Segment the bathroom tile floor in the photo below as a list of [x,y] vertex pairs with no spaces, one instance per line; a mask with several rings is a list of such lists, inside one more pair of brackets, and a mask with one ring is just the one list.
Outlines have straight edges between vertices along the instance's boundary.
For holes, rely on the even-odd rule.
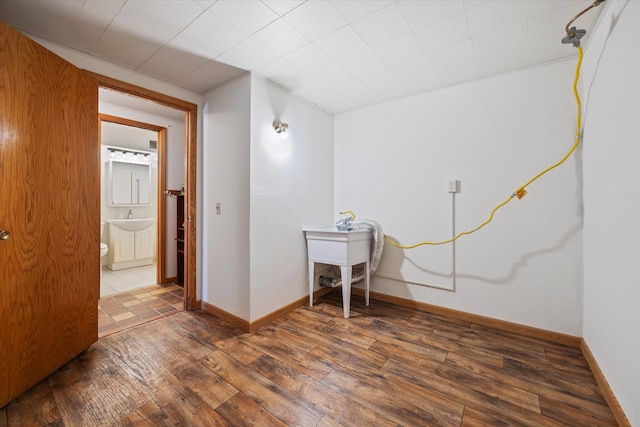
[[106,266],[103,266],[100,288],[100,297],[140,288],[144,286],[148,286],[156,283],[156,263],[150,265],[114,271],[109,270]]
[[165,284],[163,285],[152,285],[132,290],[101,297],[98,306],[98,336],[102,337],[176,313],[183,310],[183,288],[173,284]]

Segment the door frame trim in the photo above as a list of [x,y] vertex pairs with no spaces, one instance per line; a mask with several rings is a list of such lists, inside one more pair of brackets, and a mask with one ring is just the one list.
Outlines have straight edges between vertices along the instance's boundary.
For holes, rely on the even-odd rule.
[[197,213],[196,209],[197,159],[197,105],[183,100],[99,74],[87,71],[97,79],[99,87],[110,89],[128,94],[153,101],[159,104],[185,112],[185,214],[187,218],[185,230],[185,260],[184,283],[184,294],[183,305],[185,310],[194,310],[199,308],[196,291],[196,235]]

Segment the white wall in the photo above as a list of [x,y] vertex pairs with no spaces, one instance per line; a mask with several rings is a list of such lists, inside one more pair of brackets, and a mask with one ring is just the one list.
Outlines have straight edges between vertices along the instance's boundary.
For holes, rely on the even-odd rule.
[[[202,187],[203,225],[202,229],[203,245],[203,289],[202,300],[246,320],[250,318],[249,292],[250,288],[249,216],[250,128],[251,78],[246,74],[204,95],[203,132],[206,143],[203,148],[202,165],[203,181]],[[216,215],[215,203],[221,204],[221,215]]]
[[[440,241],[451,237],[451,195],[446,191],[449,178],[462,180],[462,192],[456,196],[456,231],[473,229],[488,218],[491,210],[542,169],[559,160],[573,144],[575,109],[571,87],[575,61],[571,60],[503,75],[345,113],[335,117],[335,211],[351,209],[360,217],[378,220],[386,233],[405,245],[427,240]],[[430,287],[452,288],[451,245],[425,247],[404,251],[385,245],[380,271],[383,275],[421,284],[385,279],[376,274],[372,281],[372,290],[396,296],[573,335],[581,334],[581,248],[582,240],[578,153],[562,166],[531,185],[528,194],[521,200],[515,199],[496,214],[493,222],[475,234],[461,238],[457,243],[457,286],[455,292]]]
[[632,425],[640,426],[640,328],[640,147],[640,53],[637,30],[640,19],[640,2],[608,1],[599,27],[593,35],[584,59],[582,92],[585,98],[584,155],[584,197],[585,213],[584,236],[584,327],[583,336]]
[[[251,173],[250,187],[251,201],[250,221],[251,299],[251,321],[255,320],[309,294],[308,285],[306,241],[302,229],[306,226],[330,226],[333,222],[333,117],[254,74],[251,79]],[[275,118],[289,124],[288,138],[284,139],[274,131],[272,124]]]
[[[306,246],[302,228],[306,226],[331,224],[333,208],[333,121],[331,116],[259,77],[247,74],[204,95],[204,137],[207,142],[204,148],[204,224],[203,300],[247,321],[253,321],[282,307],[308,294]],[[285,140],[275,133],[272,124],[275,118],[290,124],[290,136]],[[215,205],[221,203],[221,215],[215,215]]]

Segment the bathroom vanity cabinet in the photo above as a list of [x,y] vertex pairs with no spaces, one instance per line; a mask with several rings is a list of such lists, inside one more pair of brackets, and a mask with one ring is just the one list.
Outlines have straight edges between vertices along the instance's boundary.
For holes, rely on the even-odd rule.
[[110,257],[108,266],[110,270],[118,270],[152,264],[154,260],[155,252],[155,244],[154,227],[151,226],[139,231],[127,231],[111,225],[109,235]]

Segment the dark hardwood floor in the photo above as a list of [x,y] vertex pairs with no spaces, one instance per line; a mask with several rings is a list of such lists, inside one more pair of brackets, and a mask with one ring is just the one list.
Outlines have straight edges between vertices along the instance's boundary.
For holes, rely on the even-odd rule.
[[366,308],[359,297],[352,298],[352,318],[343,320],[339,290],[322,298],[313,308],[302,307],[252,333],[246,333],[204,312],[181,312],[100,339],[96,344],[0,411],[0,426],[116,426],[173,425],[196,426],[440,426],[607,426],[616,424],[579,349],[520,336],[453,319],[374,301]]

